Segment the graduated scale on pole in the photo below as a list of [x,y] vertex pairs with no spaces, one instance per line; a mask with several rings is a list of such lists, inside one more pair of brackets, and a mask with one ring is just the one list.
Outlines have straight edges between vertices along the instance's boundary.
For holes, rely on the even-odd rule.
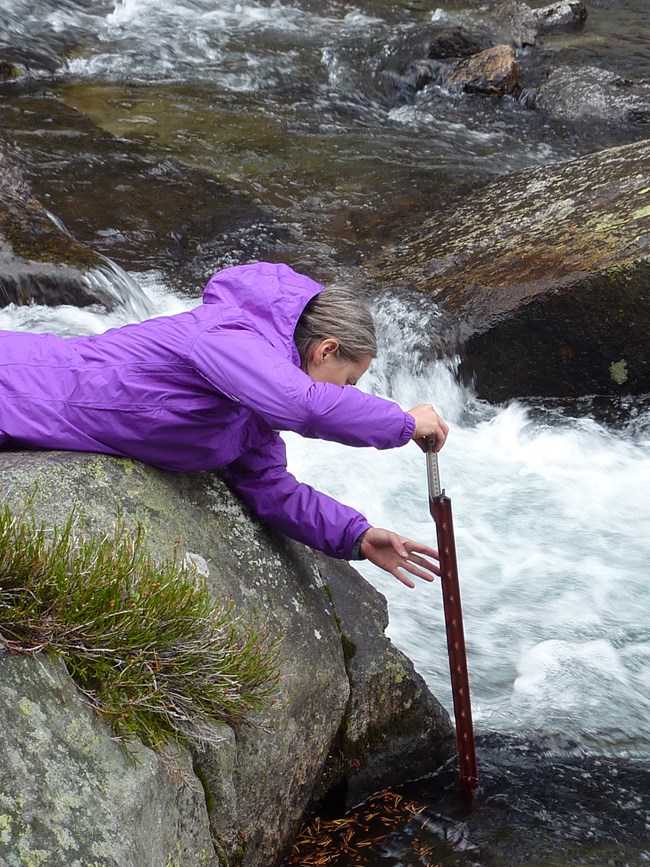
[[443,602],[459,758],[461,784],[466,795],[471,799],[478,785],[478,775],[473,726],[463,622],[451,504],[450,498],[446,496],[441,484],[437,452],[433,451],[434,441],[430,438],[427,443],[427,474],[430,512],[436,525]]

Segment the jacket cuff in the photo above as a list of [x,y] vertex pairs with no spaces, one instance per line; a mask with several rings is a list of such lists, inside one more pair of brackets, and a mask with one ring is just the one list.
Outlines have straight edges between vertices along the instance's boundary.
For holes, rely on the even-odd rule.
[[414,417],[408,413],[405,413],[405,420],[403,429],[397,443],[398,447],[404,445],[412,439],[415,429],[416,422]]
[[342,559],[351,560],[358,560],[365,559],[360,552],[360,547],[363,534],[372,526],[363,515],[357,513],[356,519],[353,520],[346,530],[343,542],[343,548]]
[[366,530],[364,530],[359,536],[353,545],[350,557],[350,560],[362,560],[367,559],[361,554],[360,550],[361,546]]

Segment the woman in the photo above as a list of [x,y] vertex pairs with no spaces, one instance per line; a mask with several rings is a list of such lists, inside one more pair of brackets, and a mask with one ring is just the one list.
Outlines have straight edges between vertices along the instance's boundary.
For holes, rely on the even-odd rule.
[[371,525],[361,514],[295,480],[287,471],[285,446],[277,431],[285,430],[355,446],[394,447],[433,436],[436,450],[443,446],[448,429],[430,405],[423,404],[405,413],[393,402],[352,389],[377,353],[374,330],[369,312],[348,292],[324,287],[284,265],[259,263],[229,268],[215,274],[205,289],[202,304],[187,313],[153,319],[87,337],[61,338],[51,334],[0,332],[0,448],[90,451],[134,458],[167,470],[184,471],[224,469],[224,478],[263,521],[293,538],[332,556],[345,559],[366,558],[413,588],[411,575],[430,581],[437,572],[435,550]]

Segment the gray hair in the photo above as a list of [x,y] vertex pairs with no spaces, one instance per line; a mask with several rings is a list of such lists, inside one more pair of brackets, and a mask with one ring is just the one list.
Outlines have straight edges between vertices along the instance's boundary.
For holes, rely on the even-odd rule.
[[368,309],[354,292],[347,288],[332,286],[325,289],[309,301],[298,321],[294,334],[294,340],[300,356],[302,367],[306,365],[312,347],[324,339],[333,338],[340,342],[336,355],[341,361],[361,362],[366,356],[377,357],[377,343],[374,322]]

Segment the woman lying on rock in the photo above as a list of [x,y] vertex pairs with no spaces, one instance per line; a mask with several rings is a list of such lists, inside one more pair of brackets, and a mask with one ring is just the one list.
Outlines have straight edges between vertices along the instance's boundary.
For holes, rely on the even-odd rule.
[[404,412],[396,403],[352,389],[377,353],[372,319],[363,305],[348,291],[324,287],[284,265],[259,263],[225,269],[212,277],[205,290],[202,304],[190,311],[121,327],[93,336],[61,338],[51,334],[0,332],[0,448],[76,450],[126,456],[172,471],[222,470],[226,481],[264,522],[293,538],[336,558],[352,559],[366,558],[412,588],[411,575],[430,581],[438,572],[436,551],[386,530],[372,527],[360,513],[296,480],[287,470],[285,445],[276,431],[289,430],[310,437],[384,449],[434,437],[436,450],[443,446],[448,428],[428,403]]

